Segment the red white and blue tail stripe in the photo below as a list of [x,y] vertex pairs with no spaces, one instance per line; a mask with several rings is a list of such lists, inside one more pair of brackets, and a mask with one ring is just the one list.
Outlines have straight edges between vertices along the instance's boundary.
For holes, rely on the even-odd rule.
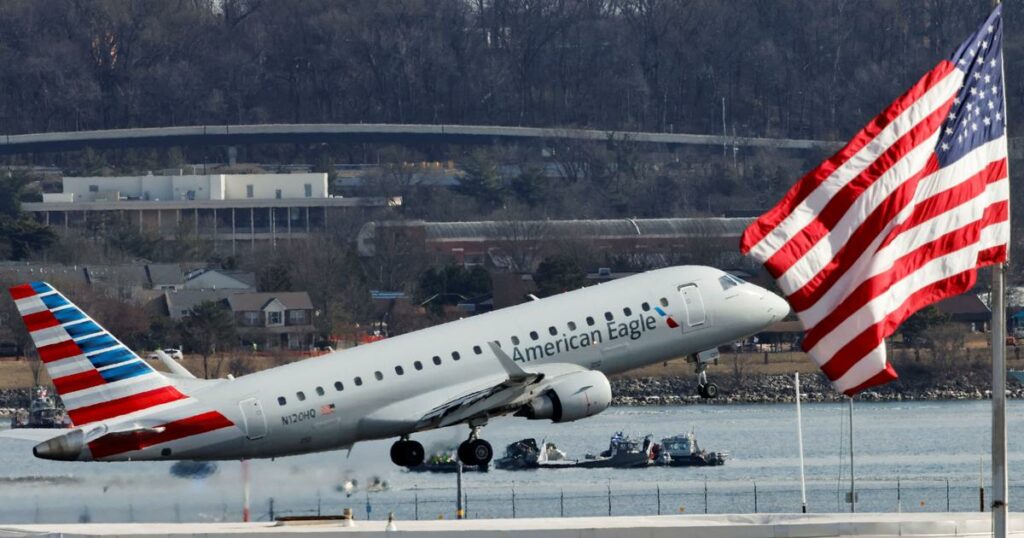
[[141,411],[187,398],[164,376],[158,373],[138,356],[50,285],[44,282],[33,282],[9,288],[11,295],[58,393],[63,401],[72,422],[77,426]]

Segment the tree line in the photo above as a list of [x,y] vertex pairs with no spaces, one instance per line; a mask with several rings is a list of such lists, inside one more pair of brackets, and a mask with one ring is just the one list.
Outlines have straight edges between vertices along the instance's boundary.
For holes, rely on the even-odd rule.
[[[323,122],[452,123],[582,127],[704,133],[747,135],[842,139],[853,132],[939,60],[948,56],[985,16],[989,1],[933,0],[902,2],[895,0],[738,0],[730,3],[707,0],[187,0],[152,2],[131,0],[7,0],[0,14],[0,132],[7,133],[182,125]],[[1023,110],[1017,68],[1023,59],[1011,53],[1007,68],[1011,114]],[[1008,51],[1019,50],[1021,41],[1011,27],[1006,37]],[[1006,19],[1012,22],[1022,7],[1009,2]]]

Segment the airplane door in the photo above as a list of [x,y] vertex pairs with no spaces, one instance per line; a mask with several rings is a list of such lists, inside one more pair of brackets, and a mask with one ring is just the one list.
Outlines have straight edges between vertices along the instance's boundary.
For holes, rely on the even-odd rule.
[[695,327],[704,325],[706,318],[705,308],[700,290],[696,284],[687,284],[679,287],[678,290],[683,300],[686,311],[686,319],[688,327]]
[[267,427],[266,418],[260,402],[256,398],[251,398],[239,402],[239,406],[242,412],[247,439],[254,440],[262,438],[267,434]]

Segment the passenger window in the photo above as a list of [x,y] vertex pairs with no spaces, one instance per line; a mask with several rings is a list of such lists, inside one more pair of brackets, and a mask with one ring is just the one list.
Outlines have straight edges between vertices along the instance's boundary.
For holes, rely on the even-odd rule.
[[435,365],[439,365],[441,364],[441,360],[440,357],[436,356],[433,357],[433,362]]
[[363,382],[362,381],[361,377],[358,377],[358,376],[354,378],[354,382],[356,386],[361,386]]
[[663,297],[663,298],[660,299],[660,304],[664,307],[668,307],[669,304],[667,299]]
[[334,389],[335,387],[336,391],[342,391],[344,387],[343,386],[342,382],[338,381],[337,380],[334,384]]
[[482,354],[482,350],[480,346],[473,346],[473,349],[474,353],[478,355]]
[[421,362],[419,361],[415,361],[414,364],[415,369],[418,370],[422,370],[423,366]]
[[549,334],[553,336],[557,335],[558,333],[557,329],[553,326],[549,327]]
[[395,371],[397,375],[402,375],[404,374],[404,370],[402,366],[395,366]]
[[595,321],[593,317],[588,316],[586,319],[586,321],[588,326],[593,326],[595,323]]
[[300,391],[296,393],[296,394],[299,401],[303,401],[305,400],[305,396],[303,392],[301,391]]
[[613,316],[611,312],[605,312],[604,316],[607,321],[611,321],[613,320]]
[[530,334],[531,339],[534,340],[538,340],[539,336],[537,332],[535,331],[531,331]]
[[626,317],[628,317],[632,315],[632,312],[630,308],[627,307],[623,309],[623,312]]
[[383,375],[382,372],[378,371],[376,371],[374,375],[377,380],[379,381],[383,379]]
[[315,389],[318,396],[324,396],[325,392],[323,388],[319,386]]
[[520,339],[516,336],[512,336],[511,339],[512,343],[517,346],[518,345],[520,344]]
[[641,305],[642,310],[646,312],[650,310],[650,306],[649,303],[645,302]]
[[567,325],[570,331],[575,331],[577,328],[576,324],[572,321],[569,321]]
[[[461,356],[456,350],[456,352],[452,352],[451,357],[452,355],[453,360],[458,360],[462,357]],[[440,364],[440,358],[437,358],[436,364]]]
[[282,396],[277,398],[278,403],[282,406],[286,405],[286,401],[285,397]]

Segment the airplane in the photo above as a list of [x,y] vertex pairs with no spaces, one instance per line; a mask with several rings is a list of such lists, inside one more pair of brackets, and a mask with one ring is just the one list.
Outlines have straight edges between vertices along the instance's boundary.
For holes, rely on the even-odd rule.
[[268,458],[350,448],[358,441],[398,438],[389,451],[394,464],[412,468],[424,462],[424,447],[410,436],[426,430],[466,424],[470,435],[458,448],[458,456],[465,465],[487,465],[494,450],[479,434],[490,418],[511,414],[529,419],[568,422],[598,414],[610,406],[613,395],[607,375],[685,356],[695,363],[701,397],[714,397],[719,390],[706,378],[706,365],[717,357],[717,346],[751,336],[790,313],[785,299],[715,268],[699,266],[676,266],[643,273],[242,376],[200,380],[166,354],[159,354],[169,373],[156,370],[45,281],[10,287],[10,292],[73,424],[71,430],[7,430],[0,435],[37,441],[32,453],[39,458],[70,461],[221,460]]

